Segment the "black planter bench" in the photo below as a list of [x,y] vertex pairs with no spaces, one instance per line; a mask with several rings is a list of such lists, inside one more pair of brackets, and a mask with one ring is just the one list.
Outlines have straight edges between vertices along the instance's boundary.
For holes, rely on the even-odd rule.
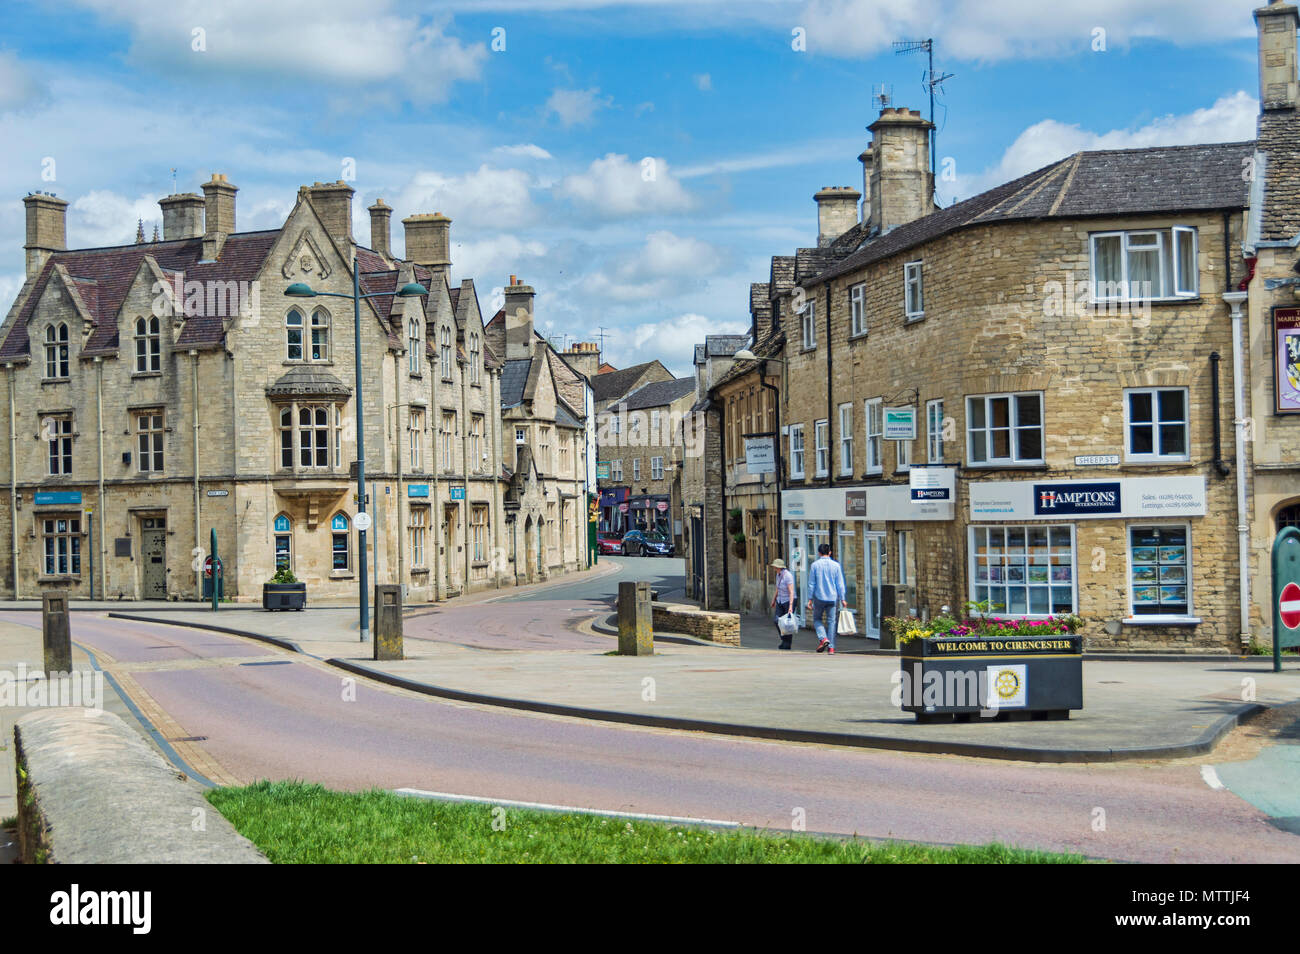
[[265,610],[304,610],[306,602],[306,583],[264,583],[262,603]]

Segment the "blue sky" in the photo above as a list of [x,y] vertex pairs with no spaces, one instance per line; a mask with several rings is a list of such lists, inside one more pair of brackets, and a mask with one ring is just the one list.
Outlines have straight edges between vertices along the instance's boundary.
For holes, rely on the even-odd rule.
[[922,56],[893,56],[892,39],[935,37],[938,68],[951,73],[937,114],[940,160],[950,159],[956,180],[940,182],[940,201],[963,198],[1080,149],[1252,138],[1258,106],[1253,3],[1234,0],[1000,0],[892,0],[604,3],[596,0],[442,3],[240,0],[10,2],[0,36],[0,133],[7,153],[0,180],[0,293],[7,305],[23,280],[23,194],[41,188],[69,199],[69,242],[74,247],[132,242],[138,218],[160,222],[157,199],[173,191],[194,191],[214,171],[237,184],[240,229],[276,227],[303,183],[338,179],[355,160],[355,235],[368,244],[367,206],[380,195],[395,209],[394,245],[401,249],[401,216],[437,210],[453,216],[454,278],[474,277],[486,311],[511,273],[538,288],[537,315],[544,333],[585,341],[607,328],[606,357],[618,366],[659,356],[678,374],[688,373],[691,345],[705,334],[743,331],[748,325],[748,283],[766,279],[768,258],[817,241],[813,193],[824,185],[862,185],[857,155],[868,141],[874,84],[891,84],[895,104],[925,109]]

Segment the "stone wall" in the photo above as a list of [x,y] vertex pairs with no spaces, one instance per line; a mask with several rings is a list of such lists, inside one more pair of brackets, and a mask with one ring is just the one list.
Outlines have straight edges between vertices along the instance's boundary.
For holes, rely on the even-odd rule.
[[733,646],[740,646],[740,617],[737,613],[704,611],[684,604],[670,604],[655,602],[652,606],[652,624],[655,630],[694,636],[701,639]]

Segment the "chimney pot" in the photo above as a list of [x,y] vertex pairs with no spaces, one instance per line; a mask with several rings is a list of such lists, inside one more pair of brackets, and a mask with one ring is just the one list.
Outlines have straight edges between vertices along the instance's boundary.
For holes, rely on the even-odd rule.
[[202,185],[205,198],[203,259],[210,261],[216,260],[227,237],[235,232],[236,222],[236,203],[235,199],[238,189],[227,181],[225,174],[214,173],[210,181]]
[[170,195],[159,200],[163,221],[163,240],[168,241],[203,237],[205,233],[204,221],[205,209],[205,199],[193,193]]
[[369,208],[371,233],[370,237],[371,247],[374,251],[387,258],[391,258],[391,230],[390,225],[392,210],[381,198],[377,198],[376,202]]
[[1269,5],[1255,10],[1254,15],[1257,24],[1260,79],[1260,102],[1262,111],[1293,110],[1300,106],[1300,83],[1297,79],[1297,31],[1300,27],[1300,13],[1294,5],[1270,1]]
[[26,216],[26,277],[30,279],[36,276],[52,253],[66,250],[66,211],[68,203],[52,194],[36,192],[24,197]]

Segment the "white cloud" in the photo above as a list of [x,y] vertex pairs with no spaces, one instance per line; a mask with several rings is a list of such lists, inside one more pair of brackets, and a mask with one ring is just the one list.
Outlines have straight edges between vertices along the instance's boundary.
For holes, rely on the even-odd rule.
[[594,300],[610,300],[618,302],[639,302],[676,298],[703,286],[707,277],[716,273],[723,264],[724,256],[713,245],[695,238],[678,236],[668,231],[657,231],[650,234],[641,248],[615,261],[609,269],[596,272],[587,280],[585,292]]
[[18,109],[30,105],[43,98],[47,92],[42,82],[38,80],[32,68],[18,59],[12,52],[0,51],[0,112]]
[[700,91],[708,92],[713,90],[711,76],[709,73],[696,74],[694,80],[697,87]]
[[[134,242],[139,220],[149,223],[161,218],[157,197],[148,195],[132,199],[108,190],[93,190],[73,200],[67,214],[68,244],[70,248],[80,248],[122,245]],[[146,238],[152,238],[152,227],[146,223]]]
[[1051,119],[1043,120],[1024,130],[1006,151],[998,164],[980,173],[967,177],[959,175],[956,183],[940,183],[949,201],[953,195],[967,198],[1080,151],[1089,151],[1251,140],[1255,137],[1258,101],[1243,90],[1229,96],[1222,97],[1211,106],[1180,116],[1166,115],[1140,127],[1112,130],[1100,133]]
[[612,102],[612,96],[601,97],[599,87],[584,90],[568,89],[555,89],[547,101],[545,107],[545,115],[555,114],[564,128],[589,124],[600,109],[608,108]]
[[551,153],[541,147],[531,143],[494,147],[493,154],[506,157],[545,160],[553,158]]
[[[531,194],[532,180],[527,173],[518,169],[499,169],[484,164],[474,171],[459,175],[448,175],[430,170],[417,172],[389,203],[395,208],[394,220],[399,222],[402,217],[415,213],[441,212],[449,216],[460,226],[499,228],[520,226],[534,222],[538,216]],[[458,227],[455,223],[453,228],[453,241]]]
[[825,161],[826,157],[853,154],[852,150],[861,150],[865,140],[825,140],[764,152],[742,154],[736,157],[710,161],[679,169],[675,174],[680,180],[710,175],[750,171]]
[[557,194],[598,215],[606,217],[686,211],[693,206],[692,198],[672,174],[665,159],[653,157],[631,162],[626,155],[610,153],[603,158],[594,160],[585,172],[565,177],[556,188]]
[[124,24],[132,36],[131,60],[164,70],[180,69],[202,74],[214,71],[244,75],[289,75],[345,84],[389,84],[401,89],[408,99],[443,101],[454,82],[477,79],[488,54],[484,42],[468,44],[446,34],[446,19],[427,21],[397,13],[393,0],[373,0],[365,5],[346,0],[226,0],[218,5],[205,0],[174,0],[162,5],[146,0],[78,0],[106,20]]
[[513,235],[504,234],[467,242],[456,242],[453,226],[452,246],[453,271],[457,281],[461,278],[475,278],[485,319],[491,319],[492,313],[488,282],[508,273],[525,275],[541,260],[547,257],[548,249],[542,241],[521,239]]
[[670,319],[639,324],[629,329],[609,347],[609,361],[621,367],[658,358],[671,370],[680,375],[690,373],[693,362],[695,344],[703,342],[707,334],[745,334],[749,328],[749,320],[717,320],[698,313],[689,312]]
[[964,60],[991,61],[1017,57],[1046,57],[1075,52],[1092,54],[1097,37],[1104,41],[1106,51],[1127,47],[1132,41],[1151,38],[1178,43],[1201,43],[1254,35],[1251,11],[1258,0],[1055,0],[1049,4],[1038,0],[914,0],[905,4],[892,0],[813,0],[803,10],[802,23],[807,29],[809,52],[851,56],[876,54],[888,50],[892,41],[917,37],[934,37],[942,57]]

